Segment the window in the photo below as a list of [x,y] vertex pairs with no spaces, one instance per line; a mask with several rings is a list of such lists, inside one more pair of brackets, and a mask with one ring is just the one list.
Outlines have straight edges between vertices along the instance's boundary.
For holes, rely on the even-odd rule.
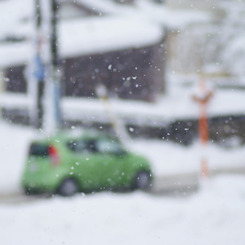
[[96,142],[93,140],[77,140],[75,141],[71,140],[68,144],[68,148],[73,151],[79,153],[94,153],[98,151],[96,146]]
[[108,153],[119,154],[123,154],[124,152],[124,151],[120,143],[116,141],[110,140],[99,140],[97,143],[98,151],[102,153]]
[[32,143],[30,147],[29,154],[30,156],[43,157],[47,157],[49,154],[49,150],[48,145],[39,144],[35,143],[33,143],[33,145]]

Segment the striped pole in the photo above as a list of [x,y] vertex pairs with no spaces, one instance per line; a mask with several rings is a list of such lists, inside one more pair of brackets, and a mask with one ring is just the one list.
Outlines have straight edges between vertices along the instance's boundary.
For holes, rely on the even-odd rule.
[[199,86],[200,94],[199,96],[195,95],[193,97],[194,101],[198,103],[199,105],[200,110],[198,126],[199,136],[202,149],[201,166],[201,176],[204,177],[208,177],[209,175],[208,163],[206,153],[206,149],[209,138],[208,127],[208,126],[207,105],[213,95],[213,91],[207,89],[205,80],[203,76],[201,76],[199,82]]

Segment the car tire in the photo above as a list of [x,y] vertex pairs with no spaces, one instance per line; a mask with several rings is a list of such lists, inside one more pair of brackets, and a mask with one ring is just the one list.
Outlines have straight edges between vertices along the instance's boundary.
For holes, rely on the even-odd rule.
[[25,195],[29,195],[27,196],[37,194],[37,190],[35,193],[35,189],[34,191],[31,187],[24,187],[23,190]]
[[63,196],[71,196],[78,192],[79,190],[77,182],[73,179],[72,178],[68,178],[68,179],[63,180],[58,189],[58,194],[62,195]]
[[139,171],[134,179],[133,184],[133,189],[135,189],[146,190],[150,188],[151,184],[151,174],[147,171],[140,171],[140,173]]

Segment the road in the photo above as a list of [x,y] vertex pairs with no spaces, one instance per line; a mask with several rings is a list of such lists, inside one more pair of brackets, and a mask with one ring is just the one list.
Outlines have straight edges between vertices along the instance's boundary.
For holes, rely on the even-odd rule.
[[[199,188],[200,180],[204,177],[200,177],[200,173],[187,173],[185,174],[180,174],[164,176],[157,176],[154,181],[151,189],[148,193],[155,196],[170,196],[185,197],[197,192]],[[0,204],[6,205],[10,204],[11,205],[16,205],[34,202],[38,202],[40,199],[44,199],[51,198],[50,196],[27,196],[20,192],[12,192],[14,193],[10,193],[0,194]],[[245,167],[241,168],[228,168],[211,170],[208,177],[206,177],[207,180],[221,174],[240,174],[245,175]]]

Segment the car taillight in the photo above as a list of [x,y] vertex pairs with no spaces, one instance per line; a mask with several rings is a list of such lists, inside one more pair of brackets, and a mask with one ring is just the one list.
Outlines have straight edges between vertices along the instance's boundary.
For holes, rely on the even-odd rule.
[[48,152],[49,156],[51,159],[52,164],[53,166],[57,166],[59,163],[59,159],[60,161],[59,157],[57,148],[56,148],[53,146],[49,146],[48,148]]

